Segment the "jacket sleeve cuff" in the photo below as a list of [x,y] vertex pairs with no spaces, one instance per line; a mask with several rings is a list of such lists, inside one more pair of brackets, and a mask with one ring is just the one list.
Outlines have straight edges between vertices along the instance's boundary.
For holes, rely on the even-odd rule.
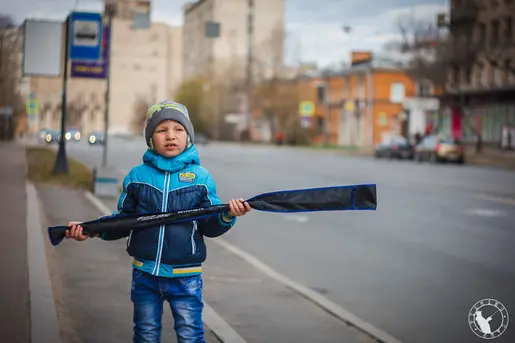
[[236,217],[232,217],[227,213],[222,213],[220,216],[222,222],[226,224],[232,224],[236,221]]

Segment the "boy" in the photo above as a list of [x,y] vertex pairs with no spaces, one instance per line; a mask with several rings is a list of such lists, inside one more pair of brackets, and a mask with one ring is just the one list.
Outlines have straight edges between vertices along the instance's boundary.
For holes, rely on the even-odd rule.
[[[169,302],[175,321],[175,329],[179,343],[204,342],[202,315],[202,290],[201,265],[206,259],[206,248],[203,237],[216,237],[225,233],[235,224],[236,218],[249,212],[252,208],[242,199],[234,199],[229,201],[230,211],[198,220],[165,225],[143,230],[128,230],[122,235],[103,234],[100,238],[108,241],[127,237],[127,253],[134,258],[133,264],[131,298],[134,305],[133,319],[134,325],[133,343],[160,342],[163,305],[164,300]],[[175,211],[202,207],[221,203],[216,193],[216,186],[209,172],[201,167],[194,141],[194,132],[186,106],[172,101],[164,101],[149,108],[146,119],[145,136],[148,148],[143,157],[144,163],[132,169],[123,182],[123,191],[118,202],[118,211],[110,216],[120,216],[125,214]],[[82,242],[86,239],[79,222],[71,222],[65,236]]]

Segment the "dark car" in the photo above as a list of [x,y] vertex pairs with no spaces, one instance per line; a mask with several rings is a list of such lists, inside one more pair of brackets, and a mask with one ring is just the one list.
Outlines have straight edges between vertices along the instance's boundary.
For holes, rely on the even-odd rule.
[[378,158],[403,159],[413,159],[413,147],[407,139],[401,136],[394,135],[385,138],[375,149],[375,157]]
[[65,135],[65,139],[68,141],[76,141],[76,142],[80,141],[81,137],[81,133],[79,129],[73,128],[68,128],[66,131]]
[[209,142],[207,138],[204,134],[203,134],[200,133],[195,135],[195,143],[201,145],[207,145]]
[[429,161],[433,163],[442,162],[455,162],[461,164],[465,163],[465,151],[463,143],[459,139],[436,135],[431,135],[426,137],[416,146],[414,159],[419,162],[425,161]]
[[105,137],[103,132],[99,132],[93,131],[95,132],[91,132],[88,136],[88,141],[90,145],[93,145],[98,144],[103,145],[105,142]]
[[46,133],[44,138],[45,142],[49,144],[59,142],[59,141],[61,138],[61,131],[53,130],[46,130]]

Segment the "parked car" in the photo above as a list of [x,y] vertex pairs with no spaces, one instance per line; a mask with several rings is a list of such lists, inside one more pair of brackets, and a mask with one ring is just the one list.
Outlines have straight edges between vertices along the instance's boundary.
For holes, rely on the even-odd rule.
[[47,134],[49,130],[45,128],[38,130],[38,140],[45,141],[46,139]]
[[61,131],[53,130],[46,130],[45,138],[44,139],[47,144],[56,143],[60,141],[61,137]]
[[378,158],[403,159],[412,159],[414,150],[412,145],[405,137],[394,135],[386,137],[376,148],[375,151],[375,157]]
[[195,143],[201,145],[207,145],[209,142],[207,138],[204,134],[203,134],[200,133],[195,135]]
[[76,141],[80,141],[81,137],[81,133],[80,130],[74,128],[70,128],[66,131],[65,135],[65,139],[68,141],[72,140]]
[[90,145],[94,145],[98,144],[103,145],[105,142],[105,136],[103,132],[94,132],[96,131],[92,132],[88,135],[88,141]]
[[454,162],[462,164],[465,162],[465,149],[463,143],[459,140],[455,138],[436,135],[431,135],[425,137],[415,148],[415,155],[414,159],[419,162],[425,161],[429,161],[433,163],[444,162]]

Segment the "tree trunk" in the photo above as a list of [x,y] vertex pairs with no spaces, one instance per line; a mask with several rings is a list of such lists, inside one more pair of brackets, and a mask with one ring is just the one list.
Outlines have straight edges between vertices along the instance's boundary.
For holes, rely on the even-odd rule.
[[481,132],[474,127],[469,121],[464,114],[464,111],[461,111],[461,115],[462,119],[469,127],[473,132],[476,137],[476,141],[475,150],[476,153],[480,153],[482,150],[483,145],[483,141]]

